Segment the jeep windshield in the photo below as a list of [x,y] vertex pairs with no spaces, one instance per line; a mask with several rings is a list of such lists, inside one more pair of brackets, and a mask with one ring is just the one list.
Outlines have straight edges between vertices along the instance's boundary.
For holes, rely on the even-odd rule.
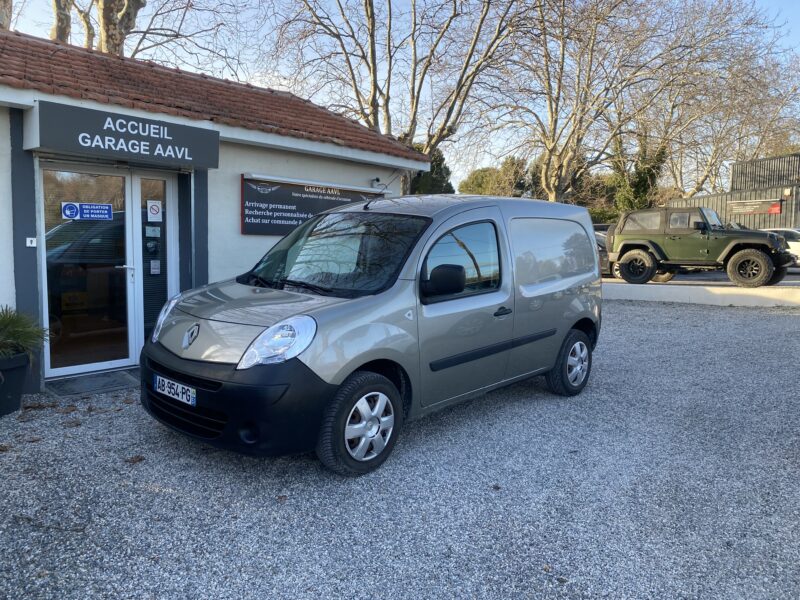
[[706,220],[712,229],[725,229],[725,227],[722,223],[718,215],[714,210],[705,207],[700,209],[704,216]]
[[385,290],[394,283],[403,264],[417,240],[431,221],[425,217],[366,212],[345,212],[320,215],[300,226],[275,245],[250,272],[236,279],[248,285],[281,289],[288,287],[302,292],[351,298],[373,294]]

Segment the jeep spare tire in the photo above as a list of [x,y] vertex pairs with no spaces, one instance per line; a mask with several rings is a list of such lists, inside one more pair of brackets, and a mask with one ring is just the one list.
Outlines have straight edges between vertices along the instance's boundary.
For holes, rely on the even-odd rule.
[[644,284],[651,280],[656,273],[657,268],[655,259],[650,253],[644,250],[634,249],[624,254],[619,263],[619,269],[622,279],[631,284]]
[[727,273],[730,280],[738,286],[751,288],[766,285],[773,277],[775,270],[774,264],[769,256],[761,250],[749,248],[736,252],[730,259],[727,266]]

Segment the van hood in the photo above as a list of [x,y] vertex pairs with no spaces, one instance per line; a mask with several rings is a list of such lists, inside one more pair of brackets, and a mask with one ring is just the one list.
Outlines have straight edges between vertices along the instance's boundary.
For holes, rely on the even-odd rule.
[[178,310],[200,319],[255,326],[268,327],[284,319],[297,314],[306,314],[317,309],[340,303],[347,299],[342,298],[245,285],[232,279],[199,288],[186,294],[176,306]]
[[[266,288],[257,288],[229,280],[207,286],[188,292],[174,308],[164,323],[158,340],[160,344],[179,357],[191,360],[219,363],[236,364],[253,341],[266,328],[295,314],[307,314],[315,310],[345,301],[345,299]],[[191,329],[194,333],[194,339],[190,341],[187,337]]]

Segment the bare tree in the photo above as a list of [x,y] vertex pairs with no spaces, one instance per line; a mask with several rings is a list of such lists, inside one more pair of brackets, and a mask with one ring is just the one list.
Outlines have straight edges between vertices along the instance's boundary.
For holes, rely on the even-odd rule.
[[764,24],[760,15],[747,0],[590,0],[578,3],[565,0],[544,0],[529,11],[515,55],[504,74],[504,83],[490,108],[497,116],[498,122],[516,132],[516,143],[542,152],[541,184],[550,200],[569,198],[582,174],[602,164],[607,164],[615,152],[614,143],[671,90],[690,83],[685,76],[713,64],[732,42],[742,43],[747,34],[752,34]]
[[730,61],[714,78],[709,77],[704,81],[705,87],[698,87],[702,92],[702,102],[688,103],[678,108],[678,127],[668,140],[670,150],[668,163],[670,183],[677,193],[685,197],[690,197],[702,192],[721,192],[727,187],[728,168],[731,161],[741,161],[792,150],[800,132],[800,78],[797,71],[797,57],[791,54],[769,52],[757,53],[757,47],[747,46],[746,52],[735,52],[731,48]]
[[10,29],[12,20],[12,0],[0,0],[0,30],[6,30]]
[[380,132],[394,136],[407,144],[419,141],[424,152],[430,152],[455,134],[470,108],[472,97],[482,77],[502,60],[516,26],[518,11],[518,0],[411,0],[409,4],[394,2],[376,4],[371,0],[284,0],[276,3],[270,17],[276,28],[276,42],[269,56],[274,81],[306,96],[316,99]]
[[72,0],[52,0],[53,6],[54,22],[50,34],[50,39],[68,43],[70,39],[71,27],[71,18]]

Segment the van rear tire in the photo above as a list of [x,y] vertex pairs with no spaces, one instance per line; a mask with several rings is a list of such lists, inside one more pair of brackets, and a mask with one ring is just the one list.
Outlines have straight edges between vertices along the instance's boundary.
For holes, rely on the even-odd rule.
[[338,474],[346,476],[359,476],[370,472],[381,466],[391,453],[403,424],[403,406],[400,394],[391,381],[381,375],[367,371],[356,371],[343,383],[323,416],[316,451],[317,456],[324,466]]
[[559,351],[556,363],[552,370],[545,374],[545,381],[548,388],[552,393],[563,396],[573,396],[579,394],[587,384],[591,372],[592,360],[592,347],[590,339],[583,331],[572,329],[567,335]]

